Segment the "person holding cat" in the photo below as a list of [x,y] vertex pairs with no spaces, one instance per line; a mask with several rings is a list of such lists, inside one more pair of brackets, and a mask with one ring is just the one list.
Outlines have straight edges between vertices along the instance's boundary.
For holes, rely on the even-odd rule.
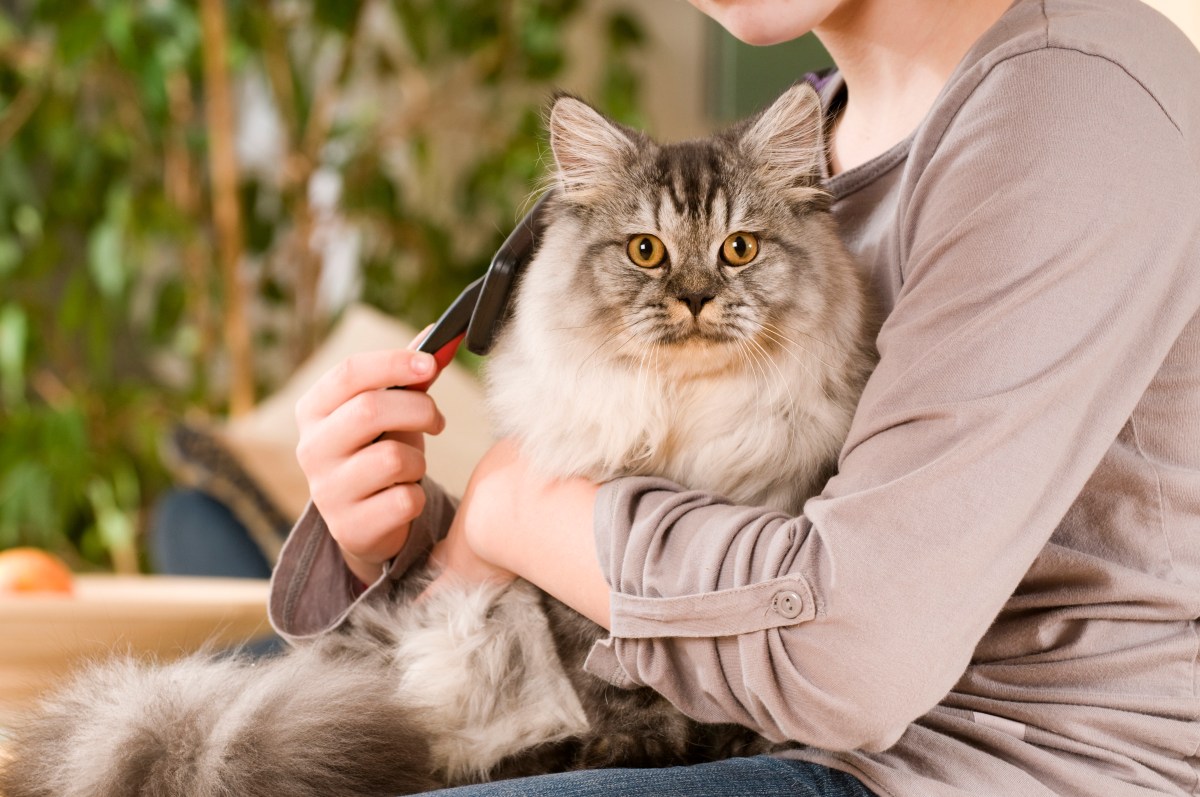
[[[532,471],[517,445],[503,440],[483,459],[458,505],[424,477],[420,440],[445,423],[424,393],[380,389],[429,381],[439,366],[415,351],[360,355],[315,387],[298,407],[302,458],[316,504],[297,525],[276,573],[271,612],[279,630],[295,639],[323,634],[429,551],[451,577],[479,580],[525,578],[613,632],[588,658],[588,671],[618,684],[651,686],[694,718],[745,725],[771,739],[801,742],[785,756],[743,758],[690,767],[577,772],[449,790],[458,795],[704,794],[1067,797],[1200,794],[1200,664],[1200,91],[1200,55],[1174,27],[1136,0],[810,0],[692,0],[745,42],[769,44],[815,30],[839,66],[819,87],[828,119],[827,190],[843,234],[886,317],[878,336],[879,363],[865,390],[834,476],[798,517],[739,505],[656,478],[545,481]],[[336,410],[369,393],[375,412],[349,429]],[[372,441],[386,431],[394,442],[385,468]]]

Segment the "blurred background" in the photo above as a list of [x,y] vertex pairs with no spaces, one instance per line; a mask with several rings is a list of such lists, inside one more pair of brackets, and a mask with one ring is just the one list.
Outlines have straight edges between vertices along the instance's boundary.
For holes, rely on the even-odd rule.
[[[56,0],[0,1],[0,549],[29,544],[56,552],[77,569],[152,570],[145,542],[156,502],[180,476],[171,462],[181,423],[196,428],[253,413],[318,348],[349,308],[361,302],[418,328],[432,320],[484,266],[527,202],[549,158],[541,121],[551,92],[560,87],[582,96],[613,117],[669,140],[699,135],[759,107],[805,72],[829,64],[815,39],[760,50],[739,45],[680,0]],[[1200,6],[1193,0],[1155,0],[1195,38],[1200,30]]]
[[206,420],[244,416],[278,388],[325,338],[347,308],[360,301],[418,328],[433,319],[467,282],[479,275],[529,199],[548,158],[541,121],[551,92],[559,87],[584,96],[613,117],[671,139],[697,135],[751,108],[804,73],[813,43],[758,64],[684,2],[628,3],[591,0],[12,0],[0,4],[0,548],[30,545],[52,550],[77,569],[147,570],[146,534],[157,499],[179,478],[179,445],[197,457],[195,435],[178,440],[181,421],[203,430]]

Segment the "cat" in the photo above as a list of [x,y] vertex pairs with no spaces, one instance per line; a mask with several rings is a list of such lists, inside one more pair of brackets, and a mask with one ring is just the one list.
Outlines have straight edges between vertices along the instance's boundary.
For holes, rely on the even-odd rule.
[[[487,402],[498,434],[514,438],[538,472],[601,481],[625,475],[657,475],[740,502],[797,514],[830,476],[873,361],[874,322],[862,277],[838,239],[821,181],[824,147],[820,103],[811,87],[798,83],[757,116],[707,139],[661,145],[566,94],[554,99],[548,123],[556,170],[547,220],[485,372]],[[277,658],[257,662],[196,657],[162,667],[121,660],[95,665],[46,701],[14,741],[12,762],[0,776],[0,792],[10,797],[106,797],[120,795],[395,795],[507,777],[600,766],[664,766],[770,751],[780,746],[738,726],[697,724],[650,689],[621,690],[582,671],[583,660],[605,631],[527,583],[451,587],[414,601],[435,573],[427,564],[399,583],[390,599],[358,606],[341,629]]]

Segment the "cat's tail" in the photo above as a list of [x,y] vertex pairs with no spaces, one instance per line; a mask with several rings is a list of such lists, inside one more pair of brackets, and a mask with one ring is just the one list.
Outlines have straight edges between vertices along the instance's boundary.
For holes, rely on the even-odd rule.
[[420,724],[396,704],[384,665],[366,666],[360,658],[351,665],[311,649],[300,649],[266,660],[191,658],[162,667],[121,659],[89,667],[47,700],[16,734],[7,765],[0,756],[0,794],[9,797],[263,797],[279,795],[378,797],[414,793],[435,787],[429,775],[428,748]]

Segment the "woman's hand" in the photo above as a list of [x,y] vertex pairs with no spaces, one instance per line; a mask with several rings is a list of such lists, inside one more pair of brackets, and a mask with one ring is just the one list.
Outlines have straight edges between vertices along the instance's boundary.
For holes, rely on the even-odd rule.
[[435,546],[430,556],[443,571],[426,591],[439,590],[452,581],[510,580],[516,575],[528,580],[606,628],[609,615],[609,589],[599,566],[593,535],[593,510],[598,487],[583,479],[548,480],[536,474],[522,456],[514,440],[500,440],[485,454],[473,473],[446,538]]
[[[422,512],[426,496],[417,482],[426,474],[423,434],[439,434],[445,426],[445,419],[425,390],[455,353],[457,340],[434,356],[411,350],[373,352],[351,356],[322,377],[297,403],[296,417],[300,433],[296,456],[309,484],[311,496],[350,569],[364,584],[378,579],[385,562],[397,554],[406,541],[411,522]],[[409,388],[404,390],[387,390],[395,385]]]

